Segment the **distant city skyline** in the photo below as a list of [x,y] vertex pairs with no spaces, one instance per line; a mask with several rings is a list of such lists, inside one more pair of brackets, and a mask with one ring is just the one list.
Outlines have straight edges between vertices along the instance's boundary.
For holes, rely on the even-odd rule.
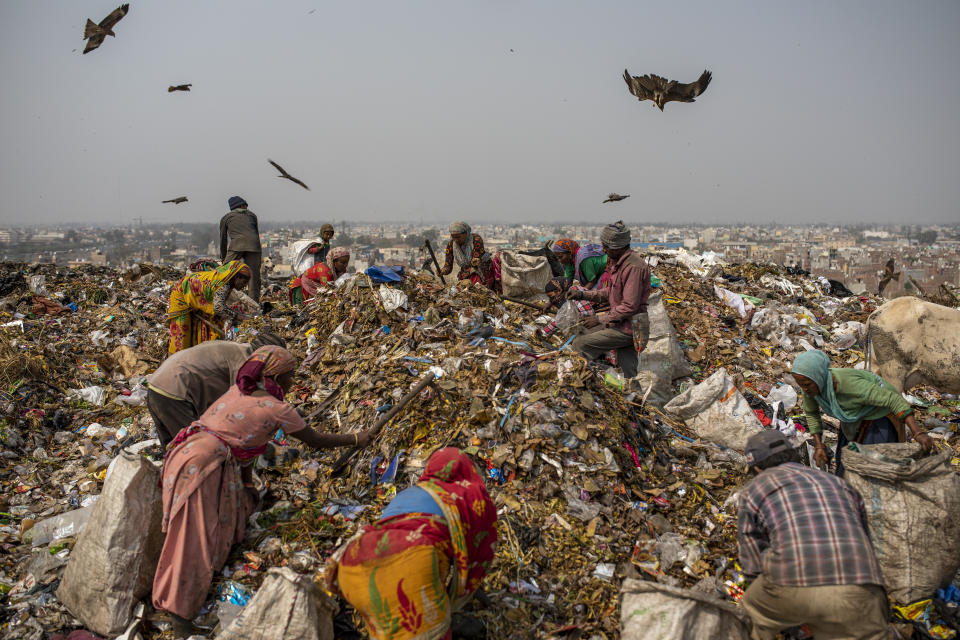
[[[142,217],[144,223],[218,222],[230,195],[243,195],[264,223],[311,221],[385,222],[402,220],[442,226],[460,218],[476,224],[525,220],[533,224],[692,222],[717,225],[741,223],[942,224],[960,221],[960,125],[955,64],[960,57],[960,2],[692,2],[649,6],[624,0],[586,4],[571,0],[479,3],[412,2],[324,3],[297,0],[276,4],[242,0],[131,2],[130,11],[99,48],[83,56],[83,22],[108,15],[118,1],[0,3],[0,20],[14,26],[0,42],[0,106],[0,226],[68,223],[128,224]],[[670,102],[662,112],[628,94],[622,69],[690,82],[711,69],[713,82],[694,104]],[[268,157],[310,186],[309,191],[278,177]],[[602,204],[609,191],[632,195],[624,201]],[[191,92],[167,93],[167,86],[192,83]],[[160,204],[179,195],[190,199],[184,204]]]

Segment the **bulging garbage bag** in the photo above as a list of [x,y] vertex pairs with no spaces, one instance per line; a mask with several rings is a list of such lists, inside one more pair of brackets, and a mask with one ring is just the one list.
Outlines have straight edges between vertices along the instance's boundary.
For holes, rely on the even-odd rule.
[[56,594],[62,604],[87,628],[101,635],[112,637],[123,632],[130,621],[135,604],[150,592],[163,541],[161,528],[162,512],[162,499],[160,487],[160,470],[153,463],[137,454],[121,451],[86,524],[79,536]]
[[289,567],[275,568],[268,570],[263,583],[252,599],[224,630],[217,636],[217,640],[334,640],[333,617],[338,612],[338,607],[333,599],[327,596],[315,585],[310,576],[298,574]]
[[504,296],[524,298],[543,293],[545,286],[552,276],[552,272],[547,258],[540,256],[530,256],[524,255],[519,252],[506,250],[501,253],[501,277]]
[[727,640],[749,640],[749,621],[746,613],[734,604],[706,594],[656,583],[631,579],[625,579],[621,588],[621,640],[658,640],[664,638],[672,638],[690,640],[712,640],[720,638]]
[[936,590],[949,584],[960,566],[960,479],[950,467],[951,451],[946,451],[927,457],[921,457],[920,446],[914,443],[889,443],[872,445],[853,445],[844,452],[845,478],[863,496],[871,538],[883,575],[888,594],[897,602],[909,603],[921,598],[930,597]]
[[749,437],[763,428],[758,418],[753,412],[746,399],[737,389],[725,368],[721,368],[701,383],[680,394],[664,406],[664,410],[681,419],[703,439],[731,448],[741,453],[745,450],[746,442]]

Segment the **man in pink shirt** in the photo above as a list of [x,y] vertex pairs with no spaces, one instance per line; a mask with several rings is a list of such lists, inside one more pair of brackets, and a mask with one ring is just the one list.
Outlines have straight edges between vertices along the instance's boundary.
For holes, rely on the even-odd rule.
[[566,296],[570,299],[584,299],[597,303],[608,303],[611,309],[592,318],[585,319],[582,324],[588,331],[573,342],[573,347],[592,360],[600,358],[611,349],[617,350],[617,360],[626,378],[636,377],[638,365],[638,354],[645,347],[649,337],[649,321],[647,317],[647,300],[651,290],[649,265],[630,248],[630,231],[621,221],[605,226],[601,234],[601,244],[608,258],[607,270],[611,277],[611,283],[608,288],[587,291],[571,289]]

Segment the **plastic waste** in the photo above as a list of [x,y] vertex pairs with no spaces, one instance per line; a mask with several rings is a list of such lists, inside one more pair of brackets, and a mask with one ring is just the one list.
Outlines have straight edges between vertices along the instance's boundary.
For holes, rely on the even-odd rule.
[[89,506],[66,512],[37,522],[24,536],[24,542],[29,542],[35,547],[48,544],[52,541],[68,537],[74,537],[82,530],[89,520],[93,506]]

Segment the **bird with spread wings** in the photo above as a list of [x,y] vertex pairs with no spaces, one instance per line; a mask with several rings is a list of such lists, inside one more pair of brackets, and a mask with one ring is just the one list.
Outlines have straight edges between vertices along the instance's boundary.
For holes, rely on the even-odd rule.
[[88,41],[82,53],[85,54],[99,47],[104,41],[107,36],[116,36],[112,29],[127,13],[129,9],[129,4],[125,3],[113,11],[98,24],[88,18],[84,31],[84,39]]
[[289,174],[289,173],[278,164],[268,158],[268,162],[279,171],[280,171],[281,175],[276,177],[285,178],[301,186],[305,189],[309,190],[309,187],[305,183]]
[[173,199],[167,200],[162,201],[162,203],[168,203],[179,204],[184,202],[188,202],[188,198],[185,196],[181,196]]
[[615,193],[610,193],[607,197],[603,202],[604,203],[621,201],[622,200],[630,197],[629,193],[626,195],[622,195]]
[[183,91],[190,92],[192,84],[182,84],[180,85],[172,85],[168,87],[168,92]]
[[893,258],[889,258],[885,265],[883,276],[879,283],[878,290],[878,295],[883,295],[883,291],[888,285],[891,280],[895,280],[899,283],[902,272],[894,272],[895,262]]
[[695,102],[695,98],[705,91],[711,80],[713,74],[706,69],[696,82],[684,84],[655,75],[633,76],[625,69],[623,77],[631,94],[637,97],[639,101],[651,100],[662,112],[666,103],[672,101]]

